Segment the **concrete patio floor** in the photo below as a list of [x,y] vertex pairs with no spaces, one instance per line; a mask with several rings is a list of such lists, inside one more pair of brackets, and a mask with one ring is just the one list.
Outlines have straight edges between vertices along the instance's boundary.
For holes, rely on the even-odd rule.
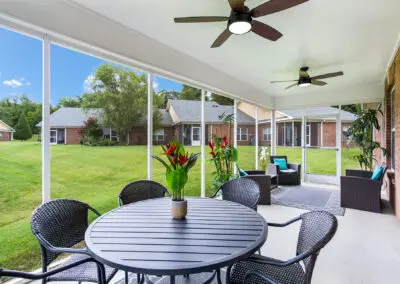
[[[378,283],[395,284],[399,283],[400,259],[400,222],[392,215],[371,213],[357,210],[347,209],[344,216],[337,216],[339,223],[338,231],[333,239],[321,252],[315,267],[312,284],[374,284]],[[270,228],[266,244],[262,247],[261,254],[280,259],[286,259],[294,257],[299,226],[292,225],[286,228]],[[269,206],[259,206],[259,212],[268,222],[284,222],[306,211],[300,209],[275,205]],[[110,283],[123,283],[124,274],[120,271]],[[129,283],[137,283],[133,278]],[[165,281],[159,280],[160,283]]]

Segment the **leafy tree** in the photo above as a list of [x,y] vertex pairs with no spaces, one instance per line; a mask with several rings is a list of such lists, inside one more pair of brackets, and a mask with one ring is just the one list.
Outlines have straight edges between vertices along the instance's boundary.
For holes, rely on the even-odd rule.
[[212,94],[211,99],[211,101],[213,101],[221,105],[232,105],[234,104],[234,100],[227,97],[221,96],[216,94]]
[[98,140],[102,137],[103,133],[103,131],[96,118],[91,117],[86,121],[84,121],[84,125],[85,125],[82,131],[83,137],[88,138],[95,139],[93,140]]
[[[134,71],[130,70],[110,64],[103,64],[96,70],[92,84],[93,93],[87,94],[83,94],[81,102],[82,107],[88,110],[95,108],[101,108],[103,112],[102,124],[114,129],[119,133],[120,141],[129,145],[129,134],[132,128],[136,125],[145,123],[147,115],[147,82],[145,74],[138,74]],[[161,113],[155,108],[153,114],[154,130],[158,129],[161,125]],[[155,92],[153,96],[158,96]],[[156,97],[152,98],[157,101]]]
[[187,85],[183,85],[183,88],[180,94],[179,99],[182,100],[201,100],[201,90]]
[[75,98],[71,97],[64,97],[60,99],[58,105],[57,103],[57,107],[81,107],[81,98],[79,97]]
[[32,132],[24,113],[21,113],[20,117],[16,126],[15,125],[15,129],[14,138],[17,140],[27,140],[31,138],[32,136]]

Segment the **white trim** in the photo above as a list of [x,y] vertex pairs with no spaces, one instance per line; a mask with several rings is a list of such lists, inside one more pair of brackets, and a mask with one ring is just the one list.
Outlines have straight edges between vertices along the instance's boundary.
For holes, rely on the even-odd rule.
[[[148,123],[147,127],[147,176],[148,180],[152,180],[152,157],[153,135],[153,78],[151,73],[148,73],[147,78],[148,89],[147,92],[148,105],[147,110],[147,119]],[[111,132],[110,135],[111,137]]]
[[324,135],[323,126],[324,121],[321,121],[321,142],[320,140],[321,145],[319,146],[323,147],[324,142],[323,144]]
[[[201,143],[200,141],[201,147],[201,197],[205,197],[206,196],[205,183],[205,157],[206,153],[205,148],[205,138],[206,140],[205,133],[205,126],[206,128],[205,121],[205,96],[206,91],[202,89],[201,94],[201,136],[200,134]],[[207,92],[209,96],[210,94],[211,96],[211,92]]]
[[[201,146],[201,135],[202,129],[201,131],[201,126],[197,126],[191,125],[191,146]],[[199,140],[194,140],[193,135],[194,135],[194,131],[193,130],[195,129],[199,129]],[[194,143],[195,142],[197,143]]]
[[[234,132],[233,130],[234,138],[233,136],[234,144],[234,148],[237,148],[237,106],[238,102],[235,98],[234,103]],[[237,170],[236,161],[234,164],[234,173],[235,175],[237,174]]]
[[[342,144],[342,124],[340,115],[337,115],[336,120],[336,176],[338,179],[339,181],[341,174],[341,154]],[[339,105],[338,109],[341,110],[341,105]]]
[[306,161],[306,124],[306,120],[304,115],[302,116],[301,133],[301,138],[302,156],[302,181],[305,181],[306,177],[306,166],[307,168]]
[[393,48],[393,50],[388,62],[387,66],[384,73],[383,78],[381,83],[384,84],[387,77],[389,73],[388,72],[390,69],[395,59],[397,53],[400,48],[400,32],[399,34],[395,44]]
[[0,131],[4,132],[15,132],[15,130],[3,121],[1,119],[0,122],[1,123],[7,127],[8,128],[10,129],[8,131],[6,130],[0,130]]
[[50,79],[51,69],[50,60],[51,59],[50,52],[50,38],[47,34],[43,37],[42,48],[42,62],[43,66],[42,73],[43,71],[42,81],[43,85],[42,90],[42,134],[42,200],[43,203],[47,202],[51,200],[50,165],[50,89],[50,85],[51,81]]
[[294,131],[295,133],[294,128],[295,130],[294,125],[294,121],[292,121],[292,147],[294,147],[295,143],[295,138]]
[[258,141],[259,137],[258,124],[258,107],[256,107],[255,110],[255,170],[258,170],[259,166],[259,155],[258,151],[259,151],[258,147],[259,145]]
[[[306,132],[305,135],[306,133],[306,138],[305,143],[307,147],[311,146],[311,121],[310,123],[306,123],[305,128]],[[308,129],[308,133],[307,135],[307,131]],[[308,139],[308,143],[307,141]]]
[[67,145],[67,128],[64,128],[64,145]]
[[[239,133],[239,138],[241,138],[236,140],[242,142],[249,141],[249,131],[248,127],[239,127],[236,129],[240,131],[236,133]],[[247,132],[246,137],[247,138],[243,140],[242,137],[242,130],[244,130],[245,128]]]
[[[49,143],[53,145],[59,144],[58,143],[58,129],[56,128],[51,128],[50,130],[50,138],[49,136],[50,140],[49,140],[50,142]],[[51,133],[55,131],[56,135],[55,136],[55,142],[51,142],[52,135],[51,134]]]
[[276,112],[274,108],[271,112],[271,148],[271,155],[276,155],[276,146],[277,142],[276,127],[277,129],[276,120]]

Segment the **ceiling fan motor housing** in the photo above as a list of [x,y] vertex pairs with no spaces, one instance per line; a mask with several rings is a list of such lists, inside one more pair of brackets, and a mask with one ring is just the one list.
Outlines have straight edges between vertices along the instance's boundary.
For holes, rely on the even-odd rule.
[[298,83],[298,85],[304,85],[309,84],[311,83],[311,79],[308,75],[307,77],[300,76]]
[[228,28],[231,32],[235,34],[236,33],[232,31],[232,25],[236,23],[246,23],[250,25],[248,30],[244,33],[247,33],[251,31],[252,22],[252,18],[248,8],[246,6],[244,10],[245,11],[236,11],[232,10],[230,16],[228,20]]

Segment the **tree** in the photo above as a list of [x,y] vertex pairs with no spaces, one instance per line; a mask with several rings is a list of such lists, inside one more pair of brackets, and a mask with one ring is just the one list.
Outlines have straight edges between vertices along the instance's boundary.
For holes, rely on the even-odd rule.
[[183,84],[183,88],[179,97],[180,100],[201,100],[201,90],[190,86],[184,85]]
[[75,98],[71,97],[64,97],[60,99],[58,104],[57,105],[58,109],[60,107],[81,107],[81,98],[79,97]]
[[[87,94],[83,94],[81,102],[82,107],[87,110],[95,108],[101,108],[103,112],[103,117],[101,123],[105,126],[110,127],[116,130],[122,143],[129,144],[129,133],[135,125],[146,123],[147,111],[147,82],[145,74],[137,74],[135,71],[109,64],[102,64],[96,71],[91,86],[93,93]],[[153,121],[155,130],[161,126],[161,114],[157,109],[153,109]],[[154,91],[154,96],[158,95]]]
[[16,126],[15,125],[15,129],[14,138],[17,140],[27,140],[31,138],[32,136],[32,132],[24,113],[21,113],[20,117]]
[[234,104],[234,100],[227,97],[221,96],[216,94],[212,94],[211,97],[211,101],[213,101],[221,105],[232,105]]

